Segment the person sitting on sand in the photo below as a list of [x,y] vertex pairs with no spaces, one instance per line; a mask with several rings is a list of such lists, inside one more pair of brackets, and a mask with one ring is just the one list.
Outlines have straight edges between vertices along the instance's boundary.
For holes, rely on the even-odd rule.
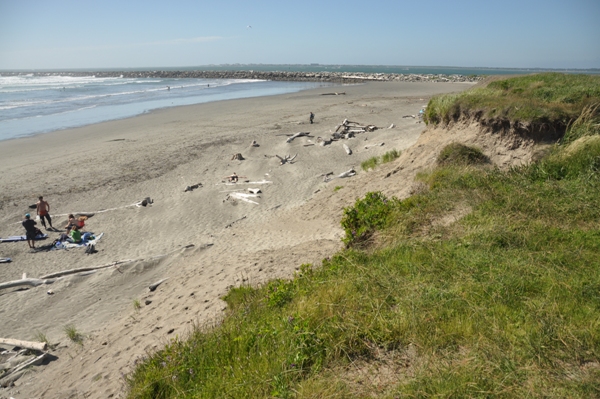
[[73,214],[69,214],[68,217],[68,223],[65,227],[68,231],[71,227],[76,226],[80,228],[84,227],[85,223],[85,219],[83,217],[77,218],[75,218]]
[[35,246],[34,241],[39,231],[35,226],[37,223],[33,220],[30,218],[30,214],[25,214],[25,218],[22,222],[23,227],[26,229],[26,236],[27,242],[30,248],[35,249]]
[[76,225],[72,227],[70,234],[71,240],[75,243],[81,243],[82,241],[82,237],[78,227]]

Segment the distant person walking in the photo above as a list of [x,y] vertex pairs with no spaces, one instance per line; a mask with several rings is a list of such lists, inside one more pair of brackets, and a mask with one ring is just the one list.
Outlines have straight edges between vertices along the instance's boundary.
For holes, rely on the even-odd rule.
[[25,218],[22,222],[22,224],[26,231],[26,236],[27,242],[30,248],[35,249],[34,241],[36,236],[37,236],[38,230],[35,226],[36,226],[36,222],[30,218],[30,214],[25,214]]
[[314,115],[315,116],[313,112],[310,112],[309,121],[310,119],[310,124],[313,124],[314,119]]
[[46,218],[51,229],[53,229],[51,218],[49,214],[50,210],[50,206],[48,202],[43,199],[43,196],[39,196],[39,200],[36,205],[37,205],[37,214],[39,215],[41,222],[44,227],[44,228],[48,229],[45,222],[44,218]]

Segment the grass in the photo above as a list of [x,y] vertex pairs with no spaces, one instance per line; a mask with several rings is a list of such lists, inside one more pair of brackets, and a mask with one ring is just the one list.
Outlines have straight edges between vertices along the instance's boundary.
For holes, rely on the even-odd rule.
[[388,163],[394,160],[400,156],[401,152],[394,149],[387,152],[380,157],[375,156],[370,158],[366,160],[361,163],[361,168],[365,171],[376,168],[380,164]]
[[39,331],[35,334],[35,338],[38,342],[42,342],[48,344],[49,344],[49,341],[46,335],[46,334],[43,333]]
[[141,303],[138,299],[134,299],[133,302],[133,307],[135,311],[139,311],[141,308]]
[[486,120],[506,120],[537,125],[550,124],[561,127],[563,131],[570,122],[579,116],[584,108],[600,103],[600,76],[588,75],[571,75],[556,73],[543,73],[494,81],[483,88],[477,88],[457,94],[442,95],[434,97],[429,103],[424,116],[424,120],[427,124],[444,125],[464,117],[471,118],[475,117]]
[[452,143],[441,150],[437,160],[438,165],[446,166],[453,165],[469,165],[484,164],[489,162],[489,160],[482,152],[479,148],[472,147],[457,143]]
[[70,324],[64,327],[64,331],[66,335],[71,341],[80,345],[82,345],[83,344],[84,336],[78,331],[74,325]]
[[[501,171],[470,160],[475,148],[449,148],[449,154],[467,154],[467,162],[439,162],[437,167],[417,177],[425,188],[411,197],[400,200],[371,192],[344,211],[343,226],[347,248],[316,266],[302,265],[293,280],[276,280],[259,287],[235,287],[223,298],[228,304],[227,315],[220,325],[195,329],[186,339],[173,339],[163,349],[148,356],[128,377],[129,398],[250,398],[261,397],[286,398],[399,398],[458,397],[493,398],[587,398],[600,396],[600,200],[600,136],[596,130],[592,112],[570,127],[574,130],[543,159],[531,165]],[[457,222],[444,222],[449,214]]]

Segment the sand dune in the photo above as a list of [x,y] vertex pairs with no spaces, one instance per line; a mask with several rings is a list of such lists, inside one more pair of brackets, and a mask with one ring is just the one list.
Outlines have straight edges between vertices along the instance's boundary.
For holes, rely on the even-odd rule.
[[[464,90],[471,85],[444,83],[371,83],[344,87],[345,96],[321,96],[328,88],[272,97],[228,101],[162,110],[133,118],[0,143],[0,237],[24,233],[19,221],[41,194],[51,205],[54,227],[64,227],[68,213],[87,212],[95,213],[86,223],[86,230],[105,234],[96,247],[98,254],[86,255],[83,249],[31,252],[25,243],[0,243],[0,257],[11,257],[14,262],[0,265],[0,282],[42,275],[68,269],[101,265],[120,260],[133,260],[92,274],[63,277],[53,284],[26,289],[0,290],[0,337],[33,340],[42,332],[55,347],[52,351],[53,358],[23,375],[11,388],[0,389],[0,397],[26,398],[123,397],[123,375],[131,371],[137,359],[173,338],[184,336],[193,325],[211,323],[220,318],[225,305],[219,298],[231,286],[245,283],[258,284],[273,278],[290,276],[303,263],[318,263],[341,247],[339,221],[343,208],[368,191],[378,189],[394,195],[407,195],[412,184],[412,174],[432,160],[426,156],[411,164],[409,157],[434,145],[424,140],[420,146],[414,146],[425,126],[403,115],[416,114],[432,94]],[[344,142],[354,151],[349,157],[339,141],[324,147],[314,144],[317,136],[327,137],[344,118],[382,127]],[[360,162],[393,149],[405,151],[400,161],[366,174],[360,168]],[[259,197],[249,198],[258,204],[227,198],[228,193],[247,192],[247,188],[260,188]],[[68,341],[63,330],[70,324],[87,337],[81,346]],[[353,167],[359,172],[355,177],[324,182],[322,173],[338,174]],[[224,184],[221,178],[234,172],[243,177],[238,185]],[[275,155],[281,156],[298,154],[293,164],[280,165]],[[308,131],[312,137],[301,137],[286,144],[287,134]],[[155,201],[145,208],[131,205],[149,196]],[[156,291],[150,292],[147,285],[168,278]],[[315,112],[315,124],[308,124],[309,112]],[[234,153],[241,153],[246,160],[231,160]],[[186,187],[200,183],[201,187],[185,192]],[[386,145],[364,149],[367,145],[381,142]],[[269,183],[242,184],[244,180]],[[141,310],[134,309],[134,301],[141,303]],[[50,241],[59,235],[49,231]],[[249,146],[254,139],[260,146]]]

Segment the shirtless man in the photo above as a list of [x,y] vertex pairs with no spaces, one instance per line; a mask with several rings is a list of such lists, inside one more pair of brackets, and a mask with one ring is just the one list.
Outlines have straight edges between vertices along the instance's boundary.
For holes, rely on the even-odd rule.
[[226,179],[230,182],[235,183],[238,181],[239,177],[234,171],[233,174],[229,176],[226,176],[225,179]]
[[49,203],[43,200],[43,196],[40,196],[38,201],[36,205],[37,205],[37,213],[40,217],[41,222],[44,227],[44,228],[48,229],[45,222],[44,218],[46,218],[51,229],[53,229],[53,228],[51,220],[49,213],[50,209],[50,207]]

